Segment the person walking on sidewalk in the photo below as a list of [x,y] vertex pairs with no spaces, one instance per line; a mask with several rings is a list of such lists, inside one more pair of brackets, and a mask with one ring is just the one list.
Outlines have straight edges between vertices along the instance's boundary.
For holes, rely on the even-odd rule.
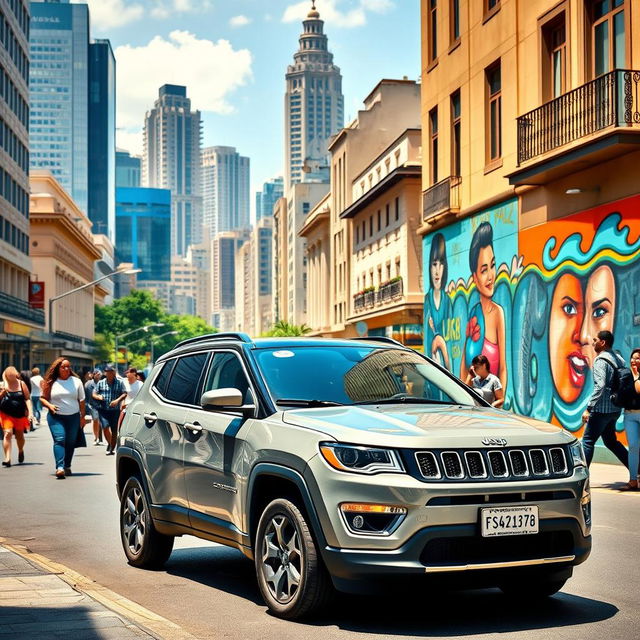
[[104,367],[104,373],[105,377],[99,381],[93,394],[93,399],[98,401],[98,410],[104,433],[105,438],[108,444],[107,448],[106,455],[114,455],[114,446],[113,433],[117,434],[117,430],[120,411],[119,406],[120,398],[125,392],[122,381],[116,377],[116,373],[115,368],[109,364]]
[[46,373],[43,381],[41,401],[44,407],[48,409],[47,420],[53,439],[53,451],[56,469],[55,475],[57,479],[62,479],[71,474],[71,464],[79,432],[84,426],[85,404],[85,394],[84,387],[81,381],[73,372],[69,360],[61,356],[55,360]]
[[594,387],[583,416],[583,420],[586,424],[582,442],[588,467],[591,463],[597,441],[601,436],[605,445],[620,461],[625,467],[629,468],[628,457],[628,451],[616,437],[616,423],[620,416],[622,410],[613,404],[611,398],[612,385],[616,369],[625,367],[624,359],[612,350],[614,339],[613,334],[609,330],[598,331],[597,336],[593,338],[593,346],[597,355],[593,365],[593,377]]
[[40,426],[41,416],[41,397],[42,391],[41,386],[44,378],[40,374],[40,370],[38,367],[34,367],[31,371],[31,378],[30,382],[31,386],[31,396],[34,419],[34,424]]
[[96,369],[91,372],[90,378],[84,383],[85,391],[87,414],[90,418],[91,416],[94,436],[94,446],[97,446],[103,443],[102,431],[98,409],[99,409],[99,402],[92,397],[102,376],[100,369]]
[[30,395],[26,384],[20,379],[18,370],[14,366],[9,366],[2,373],[2,387],[0,391],[0,422],[3,434],[3,443],[4,459],[2,463],[4,467],[11,467],[11,447],[12,435],[15,435],[18,452],[18,461],[21,465],[24,461],[24,449],[25,439],[24,434],[28,431],[30,424],[30,415],[28,402]]
[[629,471],[630,479],[628,483],[621,488],[622,491],[636,491],[640,489],[640,348],[636,348],[631,352],[630,361],[630,367],[634,381],[634,395],[630,404],[624,406],[631,406],[631,408],[625,408],[624,417],[624,427],[629,445]]

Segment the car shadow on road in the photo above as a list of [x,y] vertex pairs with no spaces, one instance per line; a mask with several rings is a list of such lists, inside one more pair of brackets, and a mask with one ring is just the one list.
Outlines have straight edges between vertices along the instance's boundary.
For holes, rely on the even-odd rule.
[[258,588],[255,573],[254,564],[239,551],[222,546],[212,546],[210,547],[199,547],[184,549],[175,549],[165,567],[166,572],[171,575],[182,577],[226,592],[243,598],[256,604],[263,604]]

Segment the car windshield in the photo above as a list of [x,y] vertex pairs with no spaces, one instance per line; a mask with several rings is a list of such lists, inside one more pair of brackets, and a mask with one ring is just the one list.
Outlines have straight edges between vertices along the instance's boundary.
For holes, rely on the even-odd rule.
[[303,406],[328,406],[335,404],[389,403],[394,402],[463,404],[472,406],[480,404],[474,396],[450,376],[413,351],[404,349],[378,348],[363,345],[345,346],[324,346],[314,346],[256,349],[254,353],[274,400],[280,405]]

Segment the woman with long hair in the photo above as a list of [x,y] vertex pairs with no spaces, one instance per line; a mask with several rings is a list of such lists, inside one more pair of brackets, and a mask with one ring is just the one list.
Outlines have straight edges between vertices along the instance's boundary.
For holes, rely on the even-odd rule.
[[85,404],[85,394],[84,387],[81,381],[73,372],[69,360],[63,357],[59,357],[51,365],[45,375],[42,387],[42,404],[48,409],[47,420],[53,439],[53,451],[56,469],[55,474],[56,478],[62,479],[71,474],[71,464],[76,443],[80,429],[84,427]]
[[0,392],[0,422],[3,433],[3,443],[4,459],[2,463],[4,467],[11,467],[11,443],[12,435],[15,435],[18,452],[18,461],[21,465],[24,460],[24,445],[25,441],[24,434],[29,428],[31,415],[28,402],[30,395],[27,385],[21,379],[18,371],[14,366],[9,366],[3,371],[2,378],[3,383]]

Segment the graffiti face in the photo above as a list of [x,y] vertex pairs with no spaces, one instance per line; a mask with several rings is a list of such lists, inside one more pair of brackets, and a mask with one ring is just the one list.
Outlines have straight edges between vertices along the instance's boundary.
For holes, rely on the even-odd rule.
[[439,260],[434,260],[431,265],[431,280],[433,284],[433,288],[436,290],[441,290],[443,285],[442,279],[444,272],[444,267],[443,263]]
[[549,348],[551,372],[557,393],[567,403],[575,401],[579,396],[584,386],[589,365],[589,361],[585,355],[585,349],[590,348],[588,344],[583,342],[581,337],[584,324],[584,298],[580,281],[574,274],[566,273],[558,279],[552,299],[549,322]]
[[496,275],[496,266],[493,246],[482,247],[479,252],[477,268],[473,275],[473,281],[480,295],[487,298],[493,297]]
[[582,332],[582,339],[588,346],[586,352],[592,364],[596,354],[592,344],[593,339],[599,331],[608,330],[613,332],[615,317],[615,281],[613,272],[608,265],[602,265],[593,271],[587,281],[585,295],[585,317]]

